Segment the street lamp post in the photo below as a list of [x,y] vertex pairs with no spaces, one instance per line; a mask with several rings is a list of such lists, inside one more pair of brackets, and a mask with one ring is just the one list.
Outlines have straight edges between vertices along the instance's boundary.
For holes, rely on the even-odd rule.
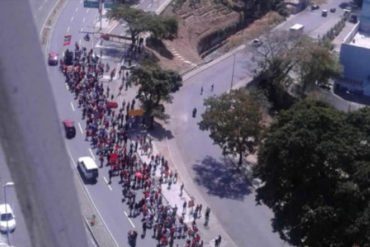
[[[6,189],[7,187],[14,186],[14,183],[12,182],[7,182],[3,187],[4,192],[4,196],[5,210],[5,212],[6,216],[8,212],[7,211],[7,204]],[[7,222],[7,239],[8,245],[10,245],[10,241],[9,232],[8,219]]]
[[232,74],[231,80],[230,93],[233,87],[234,74],[235,70],[235,61],[236,53],[233,54],[233,59]]

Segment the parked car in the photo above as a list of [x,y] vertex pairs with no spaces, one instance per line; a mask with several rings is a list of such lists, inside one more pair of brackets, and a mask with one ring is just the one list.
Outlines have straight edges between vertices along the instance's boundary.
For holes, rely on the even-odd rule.
[[321,16],[324,17],[326,17],[328,13],[328,11],[324,9],[325,10],[322,10]]
[[254,39],[253,41],[252,39],[251,45],[255,47],[258,47],[262,45],[262,41],[259,39]]
[[54,52],[50,52],[48,55],[48,64],[51,65],[58,65],[58,54]]
[[315,4],[314,4],[312,5],[311,6],[311,10],[314,10],[319,9],[319,5]]
[[8,204],[0,204],[0,230],[1,232],[5,232],[9,231],[11,232],[15,230],[16,224],[15,216],[13,211],[10,205]]
[[68,120],[64,120],[63,123],[64,128],[66,133],[66,137],[69,139],[73,138],[74,136],[75,138],[76,133],[76,129],[73,121]]
[[331,13],[335,13],[336,12],[336,8],[331,8],[330,11]]

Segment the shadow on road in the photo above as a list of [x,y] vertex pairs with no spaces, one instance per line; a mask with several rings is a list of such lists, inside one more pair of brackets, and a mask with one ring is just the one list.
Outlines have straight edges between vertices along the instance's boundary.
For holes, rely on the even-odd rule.
[[193,169],[196,173],[195,182],[202,186],[207,188],[209,194],[217,196],[221,198],[225,198],[238,200],[242,200],[244,196],[249,195],[251,192],[249,184],[245,182],[244,178],[238,173],[229,160],[225,159],[219,161],[210,156],[206,156],[200,163],[193,165]]
[[172,139],[174,137],[171,131],[167,129],[165,129],[161,123],[155,122],[154,123],[154,128],[151,130],[149,132],[151,136],[159,140],[160,141],[166,138],[168,139]]

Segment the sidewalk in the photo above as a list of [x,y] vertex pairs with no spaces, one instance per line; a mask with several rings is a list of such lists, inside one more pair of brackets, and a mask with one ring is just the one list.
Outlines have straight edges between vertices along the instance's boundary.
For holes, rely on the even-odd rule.
[[[174,167],[173,161],[168,152],[159,152],[158,146],[167,145],[166,139],[161,143],[157,142],[152,136],[153,142],[153,149],[149,155],[143,154],[139,151],[142,162],[150,163],[150,157],[157,154],[164,155],[165,159],[169,161],[170,169],[174,172],[178,172],[178,177],[177,182],[171,185],[170,189],[168,189],[168,183],[161,184],[162,194],[166,202],[172,207],[178,207],[177,215],[182,217],[183,209],[183,203],[186,201],[188,205],[190,200],[194,200],[194,210],[196,205],[202,204],[202,208],[201,217],[196,219],[197,225],[200,231],[201,238],[204,242],[204,246],[213,247],[215,238],[220,234],[222,237],[222,242],[221,246],[226,246],[231,247],[235,245],[223,228],[222,225],[213,214],[212,209],[210,214],[208,227],[204,227],[205,218],[204,213],[208,205],[207,202],[196,193],[194,193],[195,187],[192,187],[187,184],[186,179],[182,179],[183,174],[180,174]],[[120,88],[122,84],[122,78],[117,73],[113,80],[109,82],[109,73],[104,73],[102,80],[101,78],[106,91],[109,87],[110,96],[121,106],[123,101],[130,102],[136,97],[138,87],[133,85],[126,90],[124,86],[120,92]],[[186,223],[190,223],[193,221],[192,208],[187,207],[185,216],[184,217]],[[124,61],[123,62],[114,64],[110,62],[111,69],[114,67],[119,68]],[[184,181],[184,189],[182,194],[180,197],[180,187]],[[158,179],[160,176],[160,171],[158,169],[155,175]]]

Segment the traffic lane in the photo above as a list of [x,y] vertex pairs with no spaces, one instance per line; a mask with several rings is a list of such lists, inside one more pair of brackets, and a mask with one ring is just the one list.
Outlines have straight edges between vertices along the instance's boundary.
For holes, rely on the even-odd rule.
[[[97,14],[90,9],[85,9],[82,4],[78,1],[69,1],[64,9],[61,14],[56,24],[52,34],[50,45],[50,51],[57,51],[60,55],[67,49],[74,50],[74,43],[78,41],[83,39],[84,34],[80,32],[81,30],[96,18]],[[64,36],[66,35],[71,35],[72,37],[70,46],[63,46]]]
[[[7,203],[10,204],[14,212],[16,219],[16,227],[15,231],[9,234],[11,244],[15,246],[24,246],[26,247],[31,246],[30,238],[29,237],[28,230],[25,223],[24,216],[20,207],[19,201],[18,200],[16,191],[14,186],[6,188],[7,198]],[[5,154],[0,144],[0,155],[1,185],[3,185],[8,182],[13,182],[7,164],[5,160]],[[2,243],[7,241],[6,233],[2,233],[0,237]],[[2,186],[1,189],[1,203],[5,203],[4,198],[4,191]]]
[[[296,15],[281,26],[280,30],[289,30],[290,27],[297,23],[304,25],[304,31],[305,33],[309,33],[313,31],[326,23],[331,21],[331,19],[335,18],[339,19],[343,14],[344,12],[345,11],[337,7],[339,3],[336,1],[332,1],[332,2],[325,4],[322,6],[317,10],[311,11],[309,7],[307,8],[302,12]],[[327,17],[322,17],[321,14],[322,9],[327,9],[328,13]],[[334,7],[336,8],[336,12],[332,14],[329,10]]]
[[[85,185],[95,205],[96,206],[109,229],[120,246],[125,246],[127,242],[127,232],[135,227],[135,225],[140,225],[140,217],[133,219],[129,219],[127,216],[129,211],[128,210],[127,205],[122,203],[122,192],[121,187],[118,183],[119,178],[115,176],[112,180],[112,185],[107,186],[108,176],[108,167],[105,167],[99,170],[99,175],[98,182],[93,185]],[[77,103],[73,99],[73,97],[70,92],[66,90],[65,86],[58,84],[54,84],[53,89],[56,97],[58,112],[61,119],[70,119],[76,122],[76,137],[71,140],[65,140],[72,159],[76,162],[80,156],[87,156],[94,157],[98,165],[100,165],[94,152],[92,154],[90,150],[91,148],[89,142],[84,141],[84,136],[80,131],[80,129],[77,124],[80,123],[84,130],[85,125],[81,118],[82,115],[81,110],[76,107]],[[153,246],[156,242],[150,238],[138,241],[138,243],[142,243],[146,246]],[[75,106],[75,110],[74,112],[70,106],[67,102],[72,102]],[[57,75],[51,73],[54,78],[57,78]],[[70,168],[77,169],[75,164],[74,165]],[[53,70],[53,72],[58,72],[57,70]]]
[[[187,168],[191,175],[196,179],[202,180],[204,177],[200,176],[200,171],[206,171],[200,163],[205,162],[212,161],[218,164],[220,170],[224,169],[221,158],[221,151],[219,147],[213,144],[208,136],[208,132],[200,131],[197,124],[201,119],[201,114],[204,110],[202,103],[203,99],[212,95],[210,88],[212,82],[215,84],[214,93],[217,94],[227,91],[231,85],[231,79],[233,58],[231,57],[207,70],[202,72],[191,78],[185,82],[183,88],[175,95],[171,113],[173,119],[171,122],[176,123],[176,141],[177,145],[185,164],[189,164]],[[272,215],[268,208],[264,207],[255,207],[254,195],[248,195],[246,191],[239,195],[240,199],[231,199],[224,195],[222,199],[213,188],[201,185],[200,190],[205,199],[210,202],[212,208],[222,223],[226,226],[226,230],[229,234],[238,244],[238,246],[246,246],[247,243],[252,246],[275,246],[278,242],[282,246],[282,242],[276,234],[272,233],[272,229],[270,222]],[[242,67],[237,55],[235,74],[235,80],[243,76]],[[193,107],[197,107],[198,111],[196,119],[192,118],[191,114]],[[218,177],[205,177],[210,181],[215,181]],[[200,96],[200,88],[202,84],[204,89],[203,96]],[[238,187],[242,188],[244,185],[239,182]],[[205,181],[200,181],[202,185]],[[197,86],[193,86],[196,82]],[[223,188],[219,188],[221,192]]]
[[52,10],[57,1],[58,0],[29,0],[30,6],[32,11],[35,24],[38,31],[39,32],[40,32],[42,27],[45,22],[47,17]]

